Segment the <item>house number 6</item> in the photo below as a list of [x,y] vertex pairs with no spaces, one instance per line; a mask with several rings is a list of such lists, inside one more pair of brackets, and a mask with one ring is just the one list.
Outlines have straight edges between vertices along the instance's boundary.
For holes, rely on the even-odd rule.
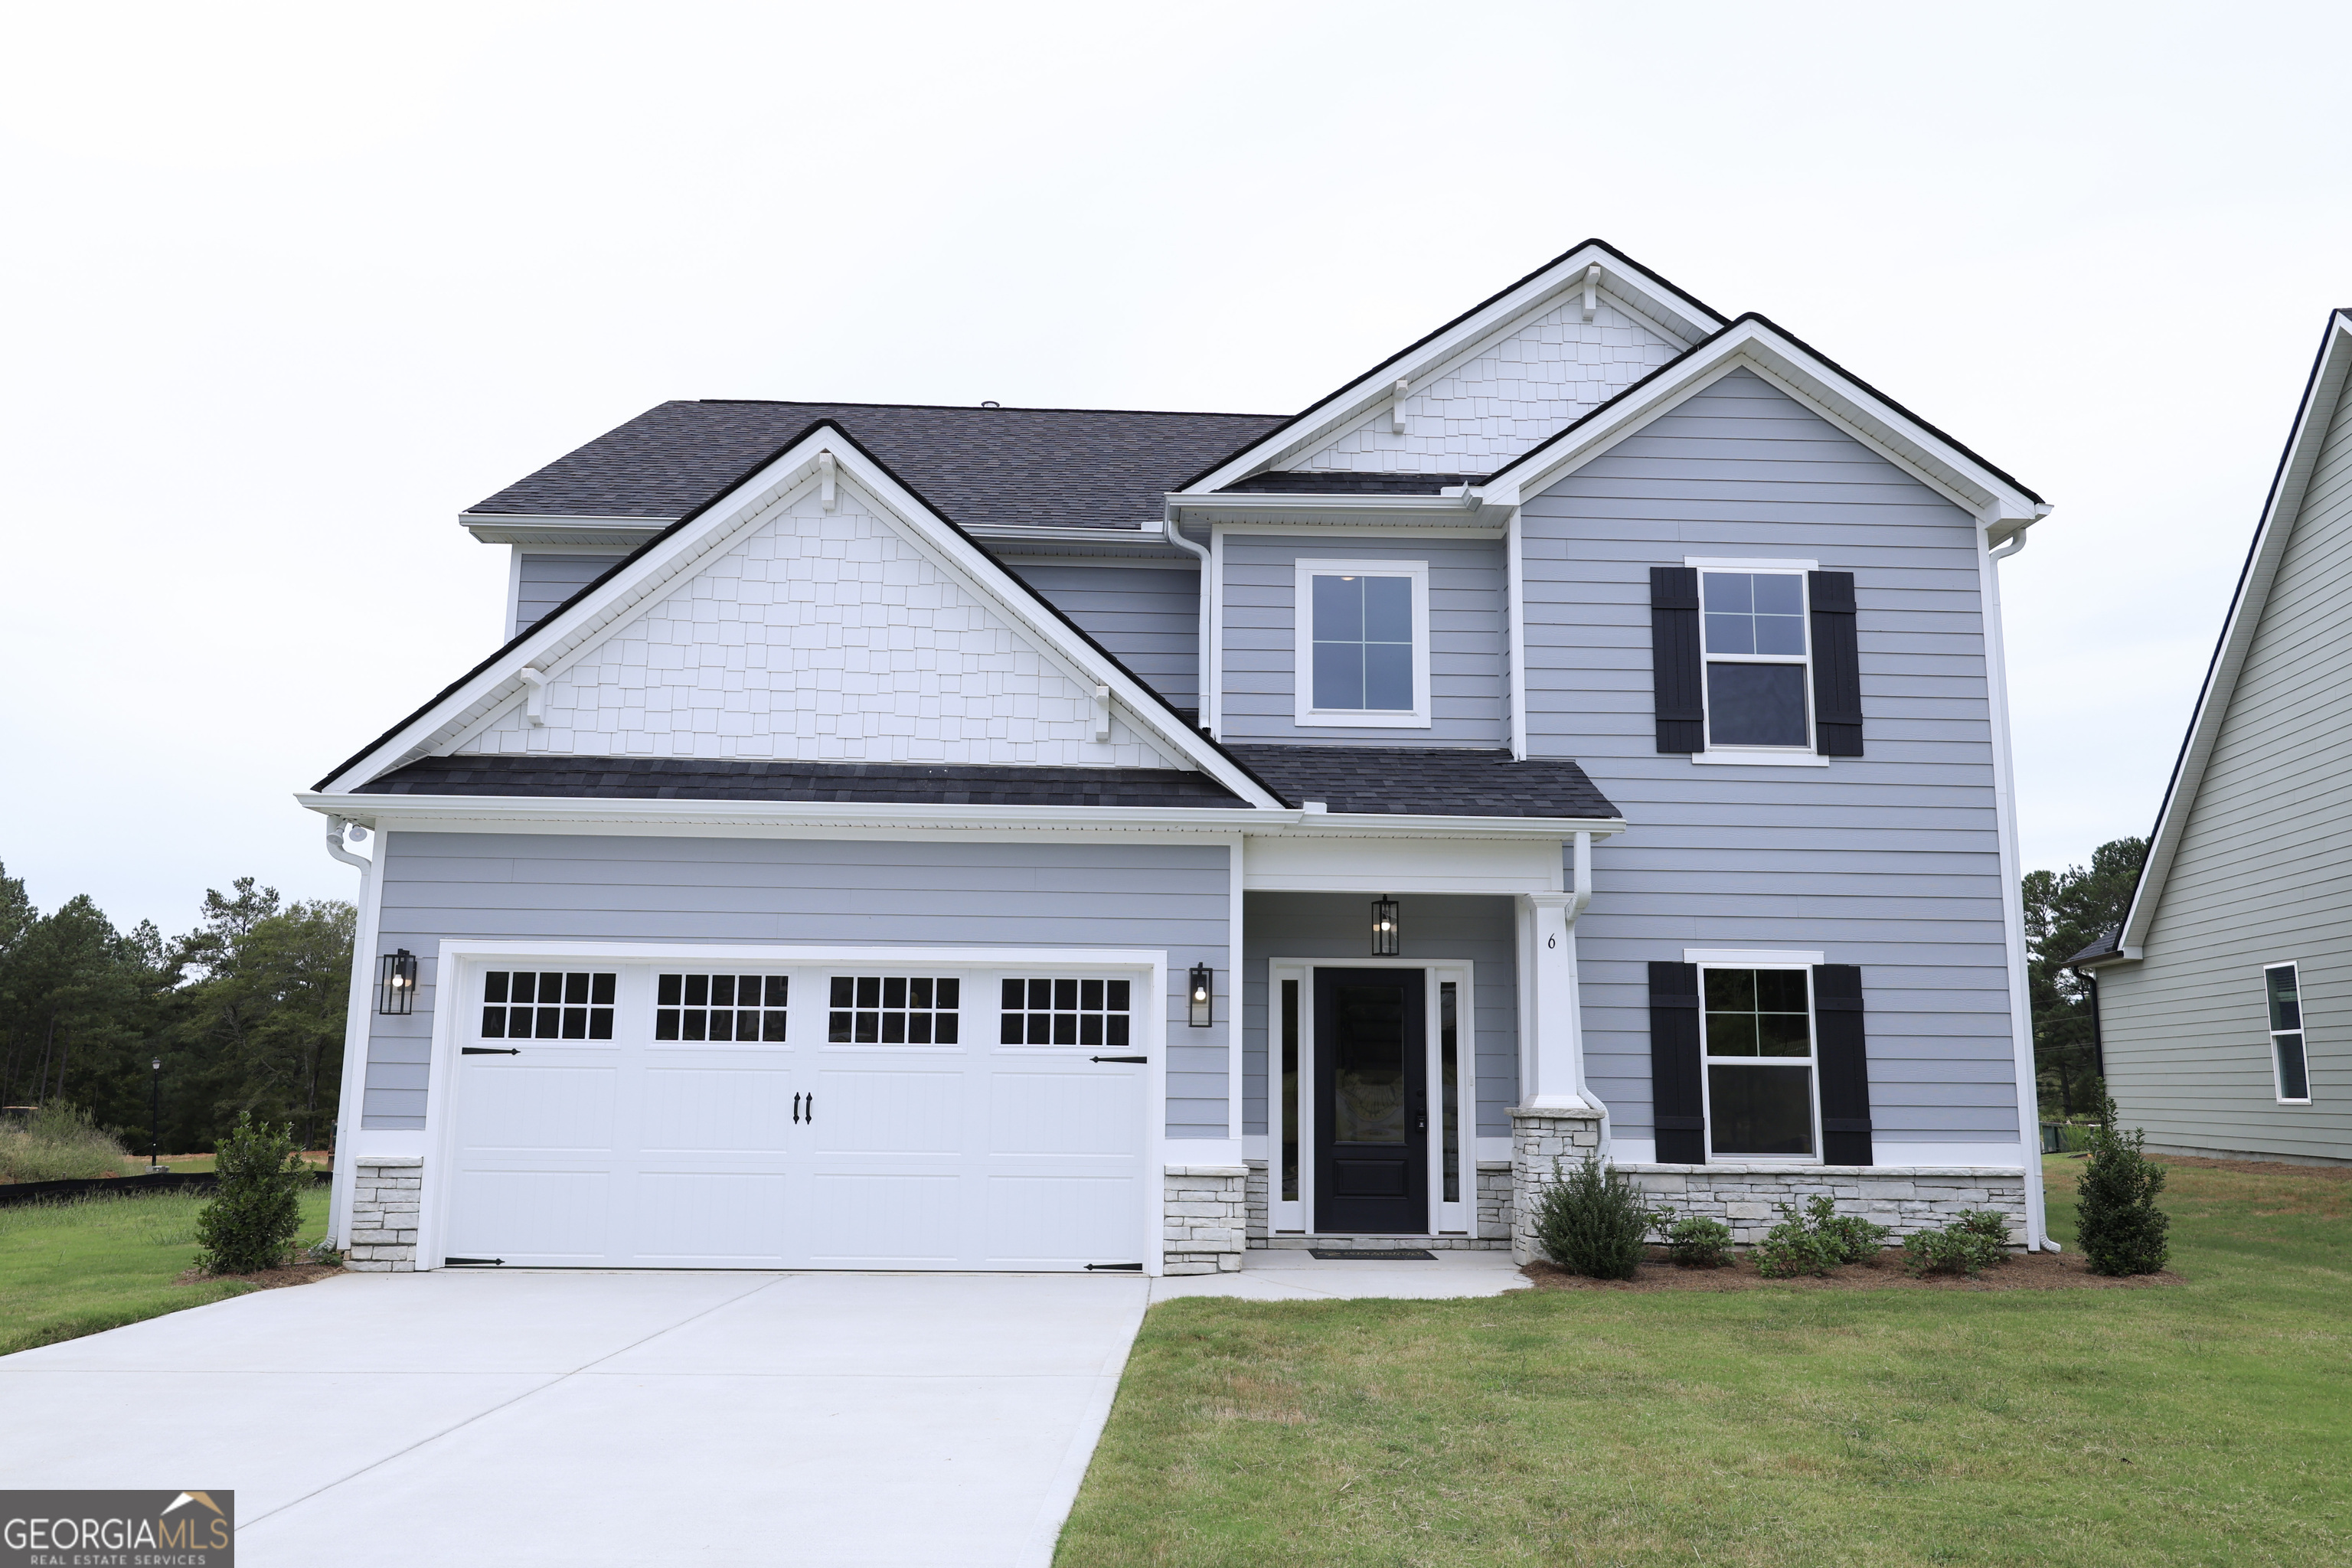
[[1557,948],[1557,940],[1556,936],[1548,936],[1547,941],[1547,944],[1549,948]]

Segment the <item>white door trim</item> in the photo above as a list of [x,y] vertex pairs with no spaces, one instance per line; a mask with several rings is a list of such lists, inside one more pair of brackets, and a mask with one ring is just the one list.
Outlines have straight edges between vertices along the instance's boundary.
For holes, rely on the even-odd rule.
[[1159,1005],[1142,1011],[1137,1044],[1147,1054],[1141,1212],[1137,1220],[1145,1275],[1159,1276],[1164,1268],[1164,1192],[1168,1008],[1172,1005],[1165,950],[656,942],[444,939],[436,952],[426,1118],[415,1268],[420,1271],[442,1268],[456,1153],[457,1120],[452,1102],[457,1080],[459,1021],[470,994],[470,965],[499,959],[708,962],[713,964],[872,964],[1006,968],[1122,969],[1148,973],[1147,994],[1159,997]]

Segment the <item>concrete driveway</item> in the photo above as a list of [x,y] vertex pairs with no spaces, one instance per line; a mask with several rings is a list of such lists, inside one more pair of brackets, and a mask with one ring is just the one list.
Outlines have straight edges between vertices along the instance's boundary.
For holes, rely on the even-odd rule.
[[415,1276],[358,1275],[237,1299],[0,1360],[0,1472],[8,1487],[234,1489],[244,1568],[302,1565],[764,1563],[868,1565],[1045,1564],[1108,1408],[1151,1282],[1137,1277],[446,1271]]

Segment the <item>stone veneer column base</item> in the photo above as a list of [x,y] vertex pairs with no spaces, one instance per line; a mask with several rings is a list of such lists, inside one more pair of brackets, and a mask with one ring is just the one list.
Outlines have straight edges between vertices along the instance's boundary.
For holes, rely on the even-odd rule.
[[1597,1110],[1522,1108],[1511,1109],[1513,1154],[1510,1172],[1509,1233],[1514,1261],[1524,1265],[1542,1256],[1533,1237],[1533,1211],[1542,1190],[1555,1183],[1555,1164],[1563,1173],[1581,1163],[1590,1155],[1598,1155],[1602,1114]]
[[416,1156],[374,1156],[355,1158],[353,1191],[344,1267],[356,1271],[415,1271],[423,1159]]
[[1643,1163],[1618,1165],[1655,1204],[1675,1208],[1680,1215],[1705,1215],[1727,1223],[1737,1244],[1755,1244],[1780,1219],[1777,1205],[1799,1205],[1818,1194],[1831,1196],[1839,1211],[1886,1226],[1898,1237],[1947,1225],[1962,1209],[1994,1209],[2007,1216],[2012,1246],[2023,1246],[2027,1238],[2025,1178],[2022,1171],[1977,1167],[1791,1166],[1725,1163],[1706,1165]]
[[1186,1165],[1166,1165],[1163,1237],[1163,1270],[1170,1276],[1239,1271],[1247,1242],[1249,1167],[1243,1164]]

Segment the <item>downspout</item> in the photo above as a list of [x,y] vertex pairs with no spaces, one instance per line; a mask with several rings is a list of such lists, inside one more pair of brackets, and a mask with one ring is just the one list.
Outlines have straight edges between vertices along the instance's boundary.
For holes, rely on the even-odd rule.
[[1204,733],[1209,732],[1209,695],[1211,637],[1210,600],[1212,573],[1210,550],[1187,539],[1174,517],[1162,520],[1165,539],[1196,557],[1201,566],[1197,600],[1199,626],[1196,658],[1196,727]]
[[[1989,514],[1981,520],[1989,539],[1979,557],[1980,608],[1985,630],[1998,850],[2011,1008],[2019,1149],[2025,1188],[2028,1250],[2059,1250],[2048,1235],[2038,1126],[2038,1100],[2023,934],[2021,853],[2017,835],[2003,632],[1997,562],[2022,551],[2026,530],[2050,509],[2045,506],[2030,517],[2005,520]],[[1990,529],[2000,520],[2017,522],[2010,537],[1996,548],[1989,543]]]
[[[348,1218],[355,1180],[354,1152],[357,1146],[366,1072],[371,1001],[369,976],[376,936],[376,858],[353,854],[345,845],[346,832],[353,827],[343,816],[329,816],[325,844],[332,858],[361,869],[362,884],[355,904],[356,914],[343,1053],[331,1180],[328,1238],[331,1246],[348,1247]],[[384,846],[378,837],[378,857]]]

